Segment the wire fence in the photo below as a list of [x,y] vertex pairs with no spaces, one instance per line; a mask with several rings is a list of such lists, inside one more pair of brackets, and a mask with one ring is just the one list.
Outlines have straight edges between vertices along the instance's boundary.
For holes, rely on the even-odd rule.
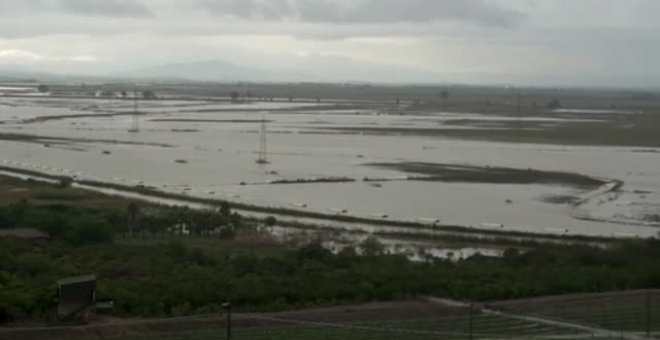
[[377,306],[335,308],[330,312],[323,309],[288,313],[264,314],[251,314],[233,313],[228,309],[224,313],[155,320],[110,322],[73,327],[57,327],[0,329],[0,340],[16,339],[25,340],[38,339],[141,340],[154,339],[189,340],[222,339],[226,340],[287,339],[395,339],[399,340],[432,339],[464,339],[468,340],[487,339],[537,339],[560,340],[599,339],[660,339],[660,291],[646,290],[604,294],[596,294],[550,297],[494,303],[446,306],[428,301]]
[[517,301],[511,301],[493,304],[492,307],[504,312],[520,315],[526,315],[532,317],[539,317],[560,322],[570,323],[588,328],[599,329],[619,334],[624,337],[660,338],[660,290],[638,290],[622,292],[595,294],[585,294],[561,297],[546,297]]

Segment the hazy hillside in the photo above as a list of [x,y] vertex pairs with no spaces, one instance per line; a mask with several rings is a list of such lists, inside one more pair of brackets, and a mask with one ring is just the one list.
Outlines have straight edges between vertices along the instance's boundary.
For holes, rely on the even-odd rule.
[[269,80],[273,80],[273,75],[268,72],[241,66],[222,60],[208,60],[196,62],[167,64],[139,69],[131,73],[133,77],[158,78],[173,78],[208,81],[229,81],[242,80],[246,81]]

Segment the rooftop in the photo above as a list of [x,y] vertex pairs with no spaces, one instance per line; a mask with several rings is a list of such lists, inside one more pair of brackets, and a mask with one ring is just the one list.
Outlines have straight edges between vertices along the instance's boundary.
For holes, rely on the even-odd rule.
[[13,237],[23,239],[46,239],[50,237],[49,234],[43,232],[37,229],[33,228],[17,228],[13,229],[0,229],[0,238],[5,237]]
[[57,283],[59,286],[72,284],[88,282],[96,281],[96,275],[91,274],[93,275],[87,275],[62,279],[57,281]]

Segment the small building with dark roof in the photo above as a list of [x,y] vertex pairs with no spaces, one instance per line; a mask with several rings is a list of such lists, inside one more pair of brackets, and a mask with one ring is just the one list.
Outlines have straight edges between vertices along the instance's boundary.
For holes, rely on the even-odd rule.
[[30,240],[38,240],[49,239],[50,235],[38,229],[32,228],[15,228],[11,229],[0,229],[0,238],[14,238]]
[[73,277],[64,279],[57,281],[59,302],[58,305],[58,315],[60,319],[79,319],[88,320],[90,313],[96,308],[96,283],[97,279],[95,275],[84,275],[86,276]]

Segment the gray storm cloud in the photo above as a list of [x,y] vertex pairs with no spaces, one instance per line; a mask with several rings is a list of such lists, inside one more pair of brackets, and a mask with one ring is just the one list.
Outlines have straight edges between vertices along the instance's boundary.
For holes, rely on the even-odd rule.
[[[660,45],[660,0],[321,0],[0,0],[0,65],[30,67],[51,71],[96,74],[112,72],[158,64],[182,63],[218,59],[244,66],[262,65],[294,74],[317,74],[320,79],[338,79],[340,74],[388,81],[426,79],[442,73],[450,81],[495,81],[506,83],[584,84],[623,83],[641,85],[660,84]],[[392,73],[392,67],[408,72]],[[368,74],[359,70],[372,70]]]
[[3,0],[0,3],[0,15],[29,14],[58,13],[92,16],[131,17],[143,17],[152,15],[150,8],[138,0],[23,0],[19,1]]
[[479,25],[501,27],[510,27],[518,25],[524,18],[522,14],[481,0],[356,0],[349,1],[345,0],[338,1],[324,0],[201,0],[201,4],[217,13],[245,18],[256,18],[272,20],[294,20],[306,22],[331,23],[419,23],[449,20],[467,21]]
[[152,13],[146,5],[134,0],[58,0],[60,8],[66,11],[88,15],[98,15],[129,16],[148,16]]

